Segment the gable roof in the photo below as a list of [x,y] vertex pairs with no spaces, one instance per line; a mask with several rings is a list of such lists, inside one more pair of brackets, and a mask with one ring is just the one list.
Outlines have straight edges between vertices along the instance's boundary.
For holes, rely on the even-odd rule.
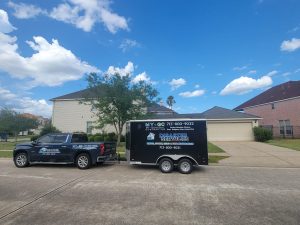
[[78,99],[82,99],[84,95],[94,96],[94,93],[92,92],[88,89],[84,89],[84,90],[79,91],[68,94],[54,98],[50,99],[50,101],[57,100],[67,100]]
[[171,109],[167,108],[168,107],[162,106],[160,105],[155,103],[155,104],[149,107],[148,110],[148,111],[153,112],[172,112],[177,114],[176,112]]
[[227,109],[220,107],[216,106],[202,113],[186,114],[179,114],[159,115],[159,114],[152,117],[151,119],[260,119],[261,117],[249,114],[239,112],[232,110]]
[[41,116],[36,116],[32,114],[28,113],[23,113],[22,115],[25,117],[29,118],[33,119],[31,118],[37,118],[35,119],[41,118],[45,120],[49,120],[45,118],[44,118]]
[[290,81],[273,87],[267,90],[253,98],[242,104],[233,109],[234,110],[239,111],[244,109],[245,108],[258,105],[269,103],[277,101],[283,100],[300,96],[300,81]]

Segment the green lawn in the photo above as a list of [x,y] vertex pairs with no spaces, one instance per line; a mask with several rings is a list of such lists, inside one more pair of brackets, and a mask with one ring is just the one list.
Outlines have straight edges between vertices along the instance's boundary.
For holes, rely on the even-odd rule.
[[225,153],[225,151],[209,142],[208,143],[208,153]]
[[[13,150],[15,147],[15,142],[0,142],[0,150]],[[17,144],[23,143],[28,141],[17,141]]]
[[218,163],[218,161],[229,157],[230,156],[209,156],[209,163]]
[[287,148],[295,150],[300,151],[300,139],[289,139],[277,138],[272,139],[274,140],[270,140],[265,143],[267,143],[271,145],[273,145]]
[[[20,139],[29,138],[29,139],[33,136],[31,135],[26,135],[22,136],[19,136],[16,138]],[[15,136],[10,136],[6,139],[15,139]]]
[[0,151],[0,158],[12,158],[13,156],[13,151]]

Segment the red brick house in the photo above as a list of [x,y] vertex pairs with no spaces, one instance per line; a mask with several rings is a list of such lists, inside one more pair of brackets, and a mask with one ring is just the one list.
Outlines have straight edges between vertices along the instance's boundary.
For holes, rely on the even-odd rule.
[[273,128],[274,136],[295,137],[300,138],[300,81],[290,81],[273,87],[260,94],[244,103],[233,109],[239,111],[243,111],[248,114],[256,115],[264,119],[258,121],[260,126],[266,127],[270,127],[271,130]]

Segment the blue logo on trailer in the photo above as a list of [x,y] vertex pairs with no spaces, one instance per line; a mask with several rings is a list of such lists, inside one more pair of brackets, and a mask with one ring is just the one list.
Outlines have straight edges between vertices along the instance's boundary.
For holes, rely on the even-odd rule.
[[155,134],[150,132],[148,136],[147,135],[147,140],[154,140]]

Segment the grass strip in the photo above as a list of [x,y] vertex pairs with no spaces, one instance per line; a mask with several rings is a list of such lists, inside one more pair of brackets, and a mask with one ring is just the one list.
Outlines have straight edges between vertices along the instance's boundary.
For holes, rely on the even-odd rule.
[[209,163],[217,163],[221,160],[230,157],[228,156],[209,156]]
[[300,139],[289,139],[277,138],[272,139],[274,140],[270,140],[265,143],[276,146],[283,147],[295,150],[300,151]]
[[224,153],[226,152],[217,146],[212,144],[213,143],[208,142],[208,153]]
[[0,151],[0,158],[12,158],[13,156],[13,151]]

